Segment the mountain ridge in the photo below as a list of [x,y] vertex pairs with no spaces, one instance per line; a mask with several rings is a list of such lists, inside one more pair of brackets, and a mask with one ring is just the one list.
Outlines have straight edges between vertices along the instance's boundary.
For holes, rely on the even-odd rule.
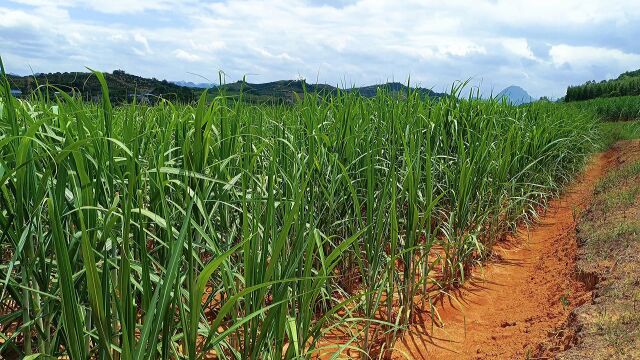
[[[191,102],[198,98],[199,94],[206,89],[223,90],[228,96],[239,96],[241,92],[245,101],[257,103],[270,103],[293,102],[297,97],[301,97],[306,93],[334,94],[339,91],[350,92],[356,92],[365,97],[374,97],[379,89],[384,89],[394,94],[401,94],[408,91],[408,86],[398,82],[393,82],[348,88],[342,88],[326,84],[314,84],[308,83],[304,80],[281,80],[263,83],[251,83],[244,81],[238,81],[221,85],[217,85],[210,83],[196,83],[188,81],[175,81],[159,80],[155,78],[147,78],[127,73],[122,70],[115,70],[111,73],[104,73],[112,101],[117,102],[128,101],[143,94],[145,99],[162,97],[183,102]],[[28,76],[22,76],[11,74],[6,74],[12,88],[21,90],[25,96],[31,93],[40,85],[49,84],[59,87],[63,91],[80,93],[86,100],[96,100],[101,91],[100,85],[96,77],[92,73],[84,72],[58,72],[54,73],[40,73]],[[421,97],[439,98],[448,95],[444,93],[439,93],[427,88],[410,86],[410,90],[417,91]]]
[[499,100],[505,99],[508,102],[514,105],[520,105],[533,102],[534,100],[532,96],[528,94],[528,92],[521,87],[516,85],[512,85],[507,87],[498,93],[495,98]]

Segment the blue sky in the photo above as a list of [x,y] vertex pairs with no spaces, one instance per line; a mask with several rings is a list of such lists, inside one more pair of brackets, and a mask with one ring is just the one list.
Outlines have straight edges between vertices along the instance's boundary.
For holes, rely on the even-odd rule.
[[640,68],[640,0],[553,0],[491,0],[407,1],[355,0],[323,1],[319,0],[211,1],[187,0],[0,0],[0,53],[9,72],[24,74],[33,72],[82,71],[85,66],[105,71],[117,69],[144,76],[172,80],[204,81],[201,76],[217,82],[219,69],[225,72],[228,81],[235,81],[246,75],[250,83],[299,78],[333,84],[364,85],[392,80],[405,81],[410,75],[412,82],[440,91],[449,87],[454,81],[470,79],[485,95],[513,84],[522,86],[534,96],[563,96],[567,85],[615,77],[621,72]]

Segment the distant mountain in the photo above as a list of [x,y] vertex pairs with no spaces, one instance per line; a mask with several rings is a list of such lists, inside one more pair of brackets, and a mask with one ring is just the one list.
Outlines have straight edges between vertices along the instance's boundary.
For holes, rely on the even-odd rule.
[[295,93],[300,95],[306,92],[321,92],[331,93],[337,91],[337,88],[324,84],[309,84],[304,80],[281,80],[277,81],[264,83],[249,83],[241,81],[223,85],[219,87],[220,90],[224,90],[227,94],[240,93],[259,96],[268,96],[278,98],[288,98]]
[[640,77],[640,69],[637,70],[624,72],[617,78],[617,80],[621,80],[631,78],[636,78]]
[[215,88],[217,85],[210,83],[197,83],[185,81],[172,81],[174,84],[185,87],[200,89],[213,88]]
[[[403,93],[407,91],[408,87],[402,83],[396,82],[385,83],[387,84],[366,86],[352,89],[352,91],[356,91],[363,96],[368,97],[372,97],[376,95],[378,89],[382,88],[393,93]],[[437,98],[446,96],[448,94],[442,93],[438,93],[430,89],[418,87],[410,89],[417,91],[421,96],[426,97]]]
[[506,88],[499,93],[496,97],[498,100],[505,98],[509,102],[514,105],[519,105],[529,103],[535,100],[522,88],[518,86],[513,85]]
[[[228,96],[240,96],[241,92],[244,101],[255,103],[289,103],[293,102],[298,98],[303,98],[305,93],[314,93],[325,95],[336,94],[340,88],[325,84],[315,84],[307,83],[306,80],[280,80],[266,83],[249,83],[245,81],[239,81],[219,86],[215,86],[213,92],[221,91]],[[395,82],[390,83],[360,87],[348,88],[342,88],[342,91],[349,92],[356,92],[364,97],[374,97],[379,89],[384,89],[392,94],[402,94],[406,93],[408,89],[406,85]],[[423,97],[440,98],[448,94],[434,92],[428,88],[411,88],[416,91]],[[200,90],[205,86],[177,80],[176,84],[189,86],[195,90]]]
[[[219,86],[208,83],[197,83],[185,81],[171,81],[145,78],[127,73],[121,70],[116,70],[111,73],[104,73],[112,102],[116,103],[131,101],[134,96],[138,99],[152,102],[161,97],[167,99],[180,102],[190,102],[196,100],[203,90],[208,90],[210,94],[215,95],[221,92],[228,96],[239,97],[241,93],[244,101],[254,103],[291,103],[304,96],[305,92],[325,95],[336,94],[340,88],[325,84],[311,84],[303,80],[283,80],[258,84],[239,81]],[[13,89],[22,91],[24,97],[41,85],[48,84],[58,87],[61,91],[78,94],[87,100],[99,101],[101,94],[101,89],[97,78],[90,73],[82,72],[58,73],[40,73],[30,76],[6,75]],[[409,90],[406,85],[396,82],[390,83],[342,89],[342,91],[357,93],[364,97],[374,97],[381,88],[393,95],[402,96]],[[439,98],[447,95],[443,93],[438,93],[426,88],[410,88],[422,97]],[[49,96],[53,96],[54,91],[48,91]]]
[[[197,95],[192,88],[180,86],[165,80],[151,79],[129,74],[121,70],[116,70],[111,73],[104,73],[109,90],[111,101],[116,103],[130,101],[135,97],[151,102],[160,97],[173,101],[190,102],[197,99]],[[60,91],[79,94],[83,99],[97,101],[101,96],[102,91],[99,81],[92,73],[84,72],[58,72],[54,73],[37,73],[31,76],[22,76],[6,74],[12,89],[21,90],[24,95],[30,94],[40,86],[48,84],[57,87]],[[56,91],[41,88],[41,93],[51,95]]]

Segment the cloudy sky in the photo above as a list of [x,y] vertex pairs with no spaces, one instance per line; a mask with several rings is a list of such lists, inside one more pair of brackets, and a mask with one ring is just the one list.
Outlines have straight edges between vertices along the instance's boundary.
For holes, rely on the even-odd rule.
[[200,76],[217,81],[219,70],[225,71],[229,82],[246,76],[251,83],[298,78],[334,84],[363,85],[393,80],[405,81],[410,75],[412,82],[437,90],[448,88],[453,81],[469,79],[487,95],[512,84],[521,85],[534,96],[563,96],[567,85],[614,77],[623,71],[640,68],[640,0],[419,0],[393,1],[369,0],[268,0],[262,1],[136,0],[0,0],[0,53],[9,72],[27,74],[32,72],[81,71],[87,66],[105,71],[120,69],[143,76],[174,80],[204,81]]

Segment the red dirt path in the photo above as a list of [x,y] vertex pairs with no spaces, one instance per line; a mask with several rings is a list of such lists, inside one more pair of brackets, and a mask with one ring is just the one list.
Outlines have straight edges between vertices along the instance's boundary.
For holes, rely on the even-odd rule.
[[[521,359],[536,355],[538,346],[556,335],[553,330],[563,328],[571,311],[591,298],[590,292],[574,275],[577,249],[575,230],[575,212],[585,207],[591,196],[594,185],[601,178],[619,150],[613,150],[594,156],[587,168],[565,192],[560,198],[552,200],[548,209],[537,224],[528,231],[524,230],[495,248],[496,258],[481,269],[476,269],[474,276],[451,297],[444,299],[438,308],[444,326],[433,326],[430,318],[411,326],[396,343],[392,357],[398,359]],[[556,352],[564,349],[551,349]]]

